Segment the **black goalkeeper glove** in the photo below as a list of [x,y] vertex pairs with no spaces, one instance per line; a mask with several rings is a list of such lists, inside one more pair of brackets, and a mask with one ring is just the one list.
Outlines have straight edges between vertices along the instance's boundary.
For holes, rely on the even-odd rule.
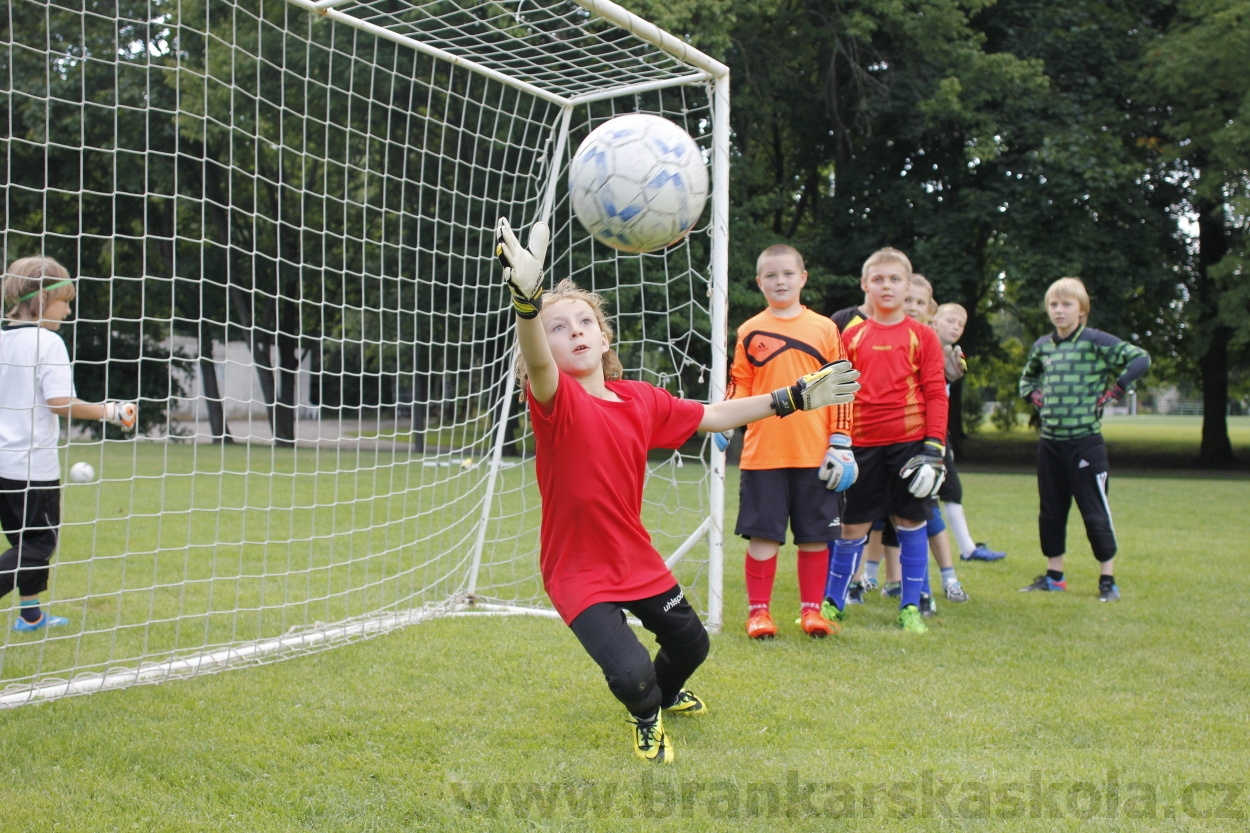
[[1118,383],[1108,390],[1097,400],[1096,407],[1096,413],[1099,419],[1102,417],[1104,409],[1108,404],[1121,401],[1125,395],[1125,391]]
[[777,416],[783,417],[800,410],[808,410],[825,406],[852,402],[856,391],[861,388],[857,381],[860,374],[848,361],[840,360],[825,365],[818,370],[802,377],[795,385],[784,387],[772,392],[772,405]]
[[946,473],[944,462],[945,446],[941,441],[930,438],[925,440],[922,452],[909,460],[900,471],[900,476],[905,480],[909,480],[908,489],[915,497],[926,498],[936,496],[945,479]]
[[531,228],[528,248],[521,247],[506,218],[500,217],[497,223],[497,231],[495,253],[504,268],[504,279],[512,295],[513,305],[518,316],[525,319],[533,319],[538,315],[542,305],[543,283],[542,265],[550,237],[550,231],[545,223],[535,222]]

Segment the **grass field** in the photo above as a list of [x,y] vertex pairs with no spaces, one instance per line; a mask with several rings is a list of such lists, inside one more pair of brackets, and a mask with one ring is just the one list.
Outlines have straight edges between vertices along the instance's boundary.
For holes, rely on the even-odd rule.
[[[1192,470],[1199,455],[1202,425],[1201,417],[1144,415],[1140,416],[1111,416],[1104,420],[1103,433],[1107,442],[1113,470]],[[975,464],[1002,467],[1034,467],[1036,456],[1037,431],[1024,426],[1012,432],[1000,432],[986,421],[978,433],[964,441],[964,460]],[[1241,474],[1250,473],[1250,417],[1228,417],[1229,437],[1236,459],[1227,461],[1222,471]]]
[[[842,636],[817,643],[801,636],[787,615],[775,643],[751,643],[742,632],[741,548],[731,541],[726,570],[727,631],[714,638],[711,658],[690,683],[713,709],[703,718],[669,721],[679,757],[672,767],[649,766],[632,758],[624,714],[575,640],[558,621],[534,618],[442,619],[344,648],[258,668],[0,712],[5,803],[0,830],[169,831],[633,830],[663,826],[675,830],[1245,830],[1249,813],[1250,639],[1243,612],[1250,581],[1240,515],[1250,506],[1250,479],[1114,475],[1111,494],[1122,554],[1116,565],[1124,601],[1106,606],[1096,600],[1096,567],[1077,518],[1070,523],[1069,593],[1040,595],[1016,592],[1045,566],[1036,546],[1036,484],[1028,473],[966,473],[966,504],[974,535],[1010,552],[1004,563],[958,565],[973,601],[959,606],[942,602],[927,637],[900,633],[892,624],[895,610],[878,596],[855,609]],[[792,548],[784,550],[773,607],[779,614],[797,608]],[[736,496],[736,469],[726,492]]]

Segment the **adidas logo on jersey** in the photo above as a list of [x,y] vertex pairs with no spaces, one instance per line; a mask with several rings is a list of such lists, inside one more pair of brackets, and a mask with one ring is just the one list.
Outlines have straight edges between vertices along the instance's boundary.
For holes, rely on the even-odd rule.
[[1078,464],[1078,469],[1089,467],[1090,463],[1085,459],[1081,459]]

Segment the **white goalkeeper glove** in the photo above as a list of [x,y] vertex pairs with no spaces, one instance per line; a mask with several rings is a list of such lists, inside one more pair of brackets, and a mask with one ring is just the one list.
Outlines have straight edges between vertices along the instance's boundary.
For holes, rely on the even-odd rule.
[[778,389],[771,394],[773,409],[780,418],[799,410],[808,410],[836,404],[845,404],[853,401],[855,392],[861,388],[857,381],[860,374],[848,361],[841,360],[825,364],[821,369],[804,376],[794,385]]
[[851,439],[843,434],[832,434],[829,439],[829,446],[818,475],[821,480],[825,481],[826,489],[835,492],[845,491],[851,487],[857,478],[858,466],[851,448]]
[[908,460],[900,471],[900,477],[909,481],[908,488],[911,494],[920,498],[928,498],[936,495],[944,482],[946,474],[944,462],[945,447],[942,442],[931,438],[925,440],[922,452]]
[[725,431],[714,433],[712,437],[715,445],[719,451],[724,452],[727,450],[732,440],[734,429],[729,429]]
[[103,421],[115,424],[126,430],[134,429],[137,419],[137,404],[132,402],[106,401],[103,405],[104,412]]
[[495,253],[504,268],[503,277],[512,295],[513,305],[518,316],[525,319],[534,319],[540,311],[543,291],[543,263],[551,232],[545,223],[537,222],[533,224],[530,231],[528,248],[521,247],[506,218],[500,217],[497,223]]

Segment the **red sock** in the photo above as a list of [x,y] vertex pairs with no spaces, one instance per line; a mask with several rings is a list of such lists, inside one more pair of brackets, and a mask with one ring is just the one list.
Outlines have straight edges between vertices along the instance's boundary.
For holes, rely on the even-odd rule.
[[801,609],[820,609],[828,576],[829,562],[829,549],[815,551],[798,551],[797,564],[798,580],[801,603]]
[[767,610],[769,606],[776,572],[777,560],[776,555],[766,560],[758,560],[753,558],[748,554],[745,561],[745,579],[750,613],[760,609]]

